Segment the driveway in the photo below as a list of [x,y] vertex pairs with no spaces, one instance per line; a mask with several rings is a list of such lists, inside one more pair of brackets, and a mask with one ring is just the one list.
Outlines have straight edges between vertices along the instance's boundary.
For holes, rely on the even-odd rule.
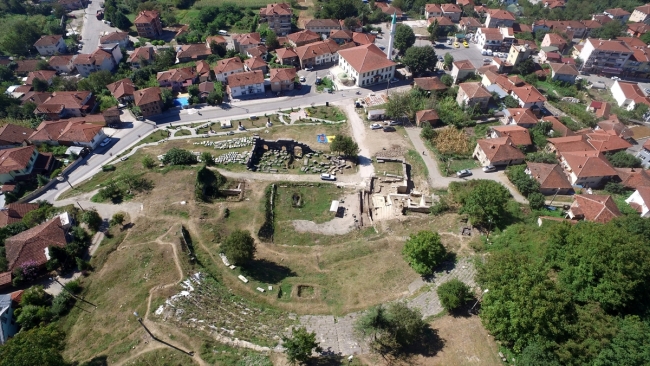
[[483,179],[496,181],[506,187],[517,202],[527,204],[528,202],[517,190],[510,182],[503,171],[488,173],[483,172],[481,168],[476,168],[472,170],[473,175],[468,177],[463,178],[445,177],[439,172],[437,160],[432,157],[430,153],[423,154],[427,149],[420,135],[420,128],[408,127],[405,129],[415,148],[422,158],[425,163],[429,174],[428,180],[431,187],[435,189],[446,189],[451,182],[458,182],[475,179]]
[[355,109],[354,103],[352,100],[348,100],[341,104],[344,108],[348,117],[353,136],[359,147],[359,154],[358,158],[359,166],[359,172],[362,179],[370,178],[374,173],[374,168],[372,164],[372,158],[370,154],[370,150],[367,145],[366,134],[367,129]]

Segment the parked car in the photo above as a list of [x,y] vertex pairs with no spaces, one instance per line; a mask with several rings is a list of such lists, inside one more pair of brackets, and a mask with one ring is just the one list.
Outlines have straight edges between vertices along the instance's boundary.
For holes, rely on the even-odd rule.
[[467,47],[468,49],[469,45],[466,40],[465,42],[464,40],[463,45],[466,49]]
[[461,45],[457,42],[454,42],[454,46],[455,48],[459,48],[460,46]]
[[620,77],[614,76],[612,76],[611,79],[614,80],[621,80]]
[[389,122],[389,126],[403,125],[402,124],[402,122],[400,121],[393,121],[395,120]]
[[306,71],[311,71],[313,70],[313,66],[308,66],[306,67],[305,68]]
[[385,126],[387,127],[383,127],[383,131],[386,132],[394,132],[397,130],[394,127],[390,126]]
[[399,82],[399,79],[395,78],[392,78],[390,81],[391,85],[393,83],[395,83]]
[[120,161],[124,161],[128,160],[129,157],[127,156],[125,156],[121,158]]
[[650,94],[650,89],[648,88],[647,88],[644,90],[646,94]]
[[320,177],[322,179],[320,180],[334,181],[336,180],[336,176],[332,175],[333,174],[322,173]]
[[452,42],[449,38],[446,43],[447,45],[451,45],[452,43]]
[[372,130],[381,129],[382,127],[381,125],[377,123],[374,123],[370,125],[370,127]]
[[109,144],[111,140],[108,136],[107,138],[106,138],[101,142],[100,146],[103,147]]
[[305,82],[306,80],[307,79],[303,76],[300,76],[299,81],[301,82]]
[[485,166],[482,168],[483,172],[493,172],[497,170],[497,168],[496,167],[492,165],[487,165],[489,166]]
[[470,176],[472,175],[472,172],[470,170],[466,169],[462,170],[461,170],[456,173],[457,177],[460,178]]
[[333,90],[330,88],[326,88],[323,90],[327,93],[331,93],[329,94],[333,93]]

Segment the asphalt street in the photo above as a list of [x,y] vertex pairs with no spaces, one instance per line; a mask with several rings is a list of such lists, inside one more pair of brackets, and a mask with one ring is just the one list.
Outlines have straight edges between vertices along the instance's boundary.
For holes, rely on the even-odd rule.
[[84,19],[82,31],[81,31],[83,46],[80,53],[89,54],[95,51],[99,43],[99,39],[104,32],[112,32],[119,31],[118,29],[109,26],[101,21],[96,19],[96,12],[101,9],[101,4],[104,0],[93,0],[89,2],[88,7],[84,9],[83,15]]

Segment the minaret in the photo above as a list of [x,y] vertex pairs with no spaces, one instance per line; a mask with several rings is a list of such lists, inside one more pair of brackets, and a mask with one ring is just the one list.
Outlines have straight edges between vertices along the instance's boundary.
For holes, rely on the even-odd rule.
[[393,43],[395,34],[396,24],[396,15],[395,12],[392,16],[392,21],[391,23],[390,36],[387,51],[387,58],[388,60],[392,60]]

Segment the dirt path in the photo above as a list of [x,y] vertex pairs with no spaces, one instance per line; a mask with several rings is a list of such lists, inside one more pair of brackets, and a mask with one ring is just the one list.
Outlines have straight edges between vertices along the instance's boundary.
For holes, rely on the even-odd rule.
[[372,159],[366,136],[366,128],[363,122],[355,110],[354,101],[351,99],[344,102],[336,103],[344,108],[348,118],[354,139],[357,143],[359,147],[359,174],[362,179],[367,179],[374,175],[374,168],[372,164]]

